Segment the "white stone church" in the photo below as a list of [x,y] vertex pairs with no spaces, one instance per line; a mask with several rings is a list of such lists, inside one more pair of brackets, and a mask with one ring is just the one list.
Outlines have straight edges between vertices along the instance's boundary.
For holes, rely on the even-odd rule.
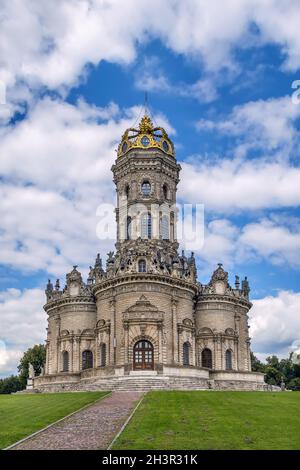
[[176,194],[181,166],[176,161],[174,146],[164,129],[153,125],[149,116],[145,114],[137,129],[127,129],[118,147],[117,158],[112,170],[117,194],[116,218],[117,228],[115,251],[109,253],[104,267],[99,253],[85,283],[76,265],[66,277],[66,284],[61,290],[59,280],[53,285],[50,280],[47,285],[45,310],[48,317],[46,364],[42,375],[34,378],[34,389],[44,391],[80,390],[195,389],[225,389],[266,390],[263,374],[251,372],[248,312],[251,307],[247,277],[240,283],[237,275],[234,286],[229,286],[228,275],[220,263],[213,273],[207,286],[198,281],[194,254],[179,253],[176,233]]

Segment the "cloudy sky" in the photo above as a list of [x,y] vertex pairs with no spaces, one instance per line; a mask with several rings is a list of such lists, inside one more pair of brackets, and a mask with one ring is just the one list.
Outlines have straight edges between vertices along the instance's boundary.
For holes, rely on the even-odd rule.
[[300,290],[299,285],[300,255],[300,167],[299,163],[300,83],[300,5],[298,0],[151,0],[4,0],[0,1],[0,376],[15,372],[19,357],[26,348],[45,339],[46,315],[43,311],[45,285],[48,279],[64,278],[75,263],[85,275],[97,252],[105,255],[113,246],[113,241],[99,239],[96,234],[97,220],[96,210],[100,203],[114,203],[114,191],[110,169],[116,156],[115,150],[124,129],[133,125],[141,111],[144,93],[148,91],[150,110],[156,122],[166,127],[175,142],[178,160],[182,167],[178,198],[180,202],[205,204],[205,241],[203,247],[196,251],[199,280],[205,283],[218,262],[223,262],[233,283],[234,274],[249,276],[254,306],[250,312],[252,349],[262,358],[271,353],[286,355],[294,341],[300,340]]

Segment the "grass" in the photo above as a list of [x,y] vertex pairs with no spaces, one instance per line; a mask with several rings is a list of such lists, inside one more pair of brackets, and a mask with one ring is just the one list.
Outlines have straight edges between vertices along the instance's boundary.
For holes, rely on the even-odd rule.
[[180,449],[184,450],[221,449],[266,449],[300,449],[300,393],[295,392],[285,393],[251,392],[215,392],[211,391],[175,392],[151,392],[146,396],[128,425],[115,443],[113,449],[158,449],[167,450]]
[[107,392],[83,392],[69,393],[64,393],[35,394],[29,395],[0,395],[0,449],[7,447],[34,432],[81,408],[86,405],[94,402],[104,396]]

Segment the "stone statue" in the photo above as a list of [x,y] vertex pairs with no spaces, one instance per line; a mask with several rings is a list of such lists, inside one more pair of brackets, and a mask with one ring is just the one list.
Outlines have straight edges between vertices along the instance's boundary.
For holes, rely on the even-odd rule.
[[29,378],[33,378],[35,377],[35,373],[33,365],[30,363],[29,364]]

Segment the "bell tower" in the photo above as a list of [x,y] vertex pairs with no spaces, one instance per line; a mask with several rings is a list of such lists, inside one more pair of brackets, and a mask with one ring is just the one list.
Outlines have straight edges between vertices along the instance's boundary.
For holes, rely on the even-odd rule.
[[176,234],[176,193],[179,180],[180,165],[176,162],[174,146],[166,131],[161,127],[154,127],[149,115],[144,115],[141,120],[137,129],[129,128],[125,132],[118,147],[116,163],[112,168],[117,195],[116,219],[117,223],[117,239],[116,248],[123,261],[128,256],[131,262],[134,257],[137,263],[136,270],[142,272],[160,272],[160,259],[164,259],[164,269],[172,270],[172,263],[178,256],[177,252],[178,246]]

